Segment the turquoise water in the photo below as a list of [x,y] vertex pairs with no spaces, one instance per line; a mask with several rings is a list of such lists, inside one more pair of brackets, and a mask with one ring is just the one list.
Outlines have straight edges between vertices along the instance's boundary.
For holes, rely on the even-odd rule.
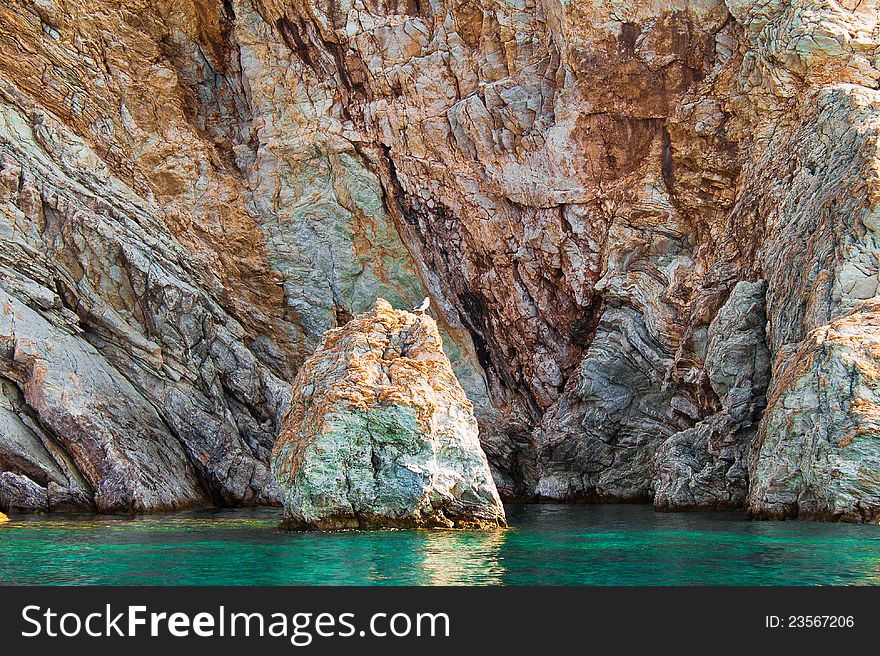
[[650,506],[624,505],[565,506],[507,506],[511,529],[485,532],[426,531],[390,531],[326,533],[293,533],[277,529],[281,511],[266,509],[209,510],[129,519],[86,516],[65,518],[19,518],[0,527],[0,584],[378,585],[550,585],[785,584],[880,584],[880,526],[789,522],[749,522],[736,513],[656,514]]

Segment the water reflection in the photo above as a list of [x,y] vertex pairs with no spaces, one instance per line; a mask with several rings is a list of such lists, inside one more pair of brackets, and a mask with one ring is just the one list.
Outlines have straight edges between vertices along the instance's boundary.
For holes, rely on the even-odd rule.
[[357,531],[332,533],[290,532],[278,529],[279,509],[204,511],[138,518],[80,517],[14,517],[0,532],[0,583],[36,584],[271,585],[513,585],[880,584],[880,527],[804,522],[748,522],[738,513],[661,514],[642,506],[512,506],[507,509],[512,529],[492,531]]
[[859,585],[874,586],[880,585],[880,554],[865,559],[864,575],[858,580]]
[[467,532],[449,531],[424,531],[420,537],[422,556],[423,585],[502,585],[505,571],[501,554],[509,529],[492,530]]

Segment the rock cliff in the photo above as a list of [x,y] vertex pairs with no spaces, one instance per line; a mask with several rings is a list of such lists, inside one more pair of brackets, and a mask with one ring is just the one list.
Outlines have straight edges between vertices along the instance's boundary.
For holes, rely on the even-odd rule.
[[382,297],[402,308],[430,293],[451,365],[475,408],[481,439],[499,489],[509,499],[654,501],[658,508],[748,507],[755,516],[800,516],[868,520],[880,513],[872,392],[880,219],[880,3],[876,0],[696,0],[382,0],[10,1],[0,13],[0,509],[145,511],[194,505],[280,503],[281,495],[267,464],[297,373],[327,330],[341,325]]
[[480,443],[472,405],[459,384],[444,353],[436,324],[430,317],[393,309],[387,301],[379,299],[374,310],[357,316],[342,327],[327,332],[315,354],[302,365],[294,382],[294,393],[271,458],[273,472],[283,491],[286,525],[291,528],[463,527],[472,528],[506,526],[504,510]]

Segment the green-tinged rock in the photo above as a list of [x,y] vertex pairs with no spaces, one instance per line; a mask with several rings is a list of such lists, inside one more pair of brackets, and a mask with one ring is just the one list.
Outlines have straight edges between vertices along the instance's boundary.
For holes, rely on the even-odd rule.
[[491,528],[506,525],[504,511],[480,443],[472,406],[458,382],[444,353],[436,324],[429,316],[394,310],[381,298],[373,311],[359,315],[342,328],[326,332],[322,345],[301,369],[295,380],[291,406],[272,456],[272,469],[283,492],[286,525],[291,528],[334,529],[399,527]]
[[769,398],[752,464],[749,511],[752,516],[760,518],[796,517],[813,519],[876,522],[880,516],[880,358],[880,304],[874,301],[864,304],[853,313],[814,330],[784,362],[782,356],[777,364],[776,388]]

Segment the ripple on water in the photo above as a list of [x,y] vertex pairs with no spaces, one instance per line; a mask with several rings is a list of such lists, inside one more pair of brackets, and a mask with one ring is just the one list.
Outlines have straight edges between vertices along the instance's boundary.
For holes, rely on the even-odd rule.
[[792,522],[749,522],[736,513],[655,513],[650,506],[616,505],[572,506],[508,505],[510,529],[479,532],[444,531],[390,531],[318,533],[287,532],[277,528],[282,513],[276,509],[241,509],[209,510],[133,518],[84,516],[54,517],[16,517],[0,529],[0,584],[259,585],[755,585],[880,584],[880,526]]

